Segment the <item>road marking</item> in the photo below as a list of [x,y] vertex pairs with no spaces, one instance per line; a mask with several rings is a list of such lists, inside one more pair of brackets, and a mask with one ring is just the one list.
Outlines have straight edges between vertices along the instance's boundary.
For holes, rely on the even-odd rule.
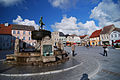
[[101,67],[100,65],[101,65],[99,61],[97,60],[96,60],[98,64],[98,67],[94,72],[89,75],[89,79],[90,78],[97,74],[99,71]]
[[72,67],[64,69],[52,71],[44,72],[39,73],[35,73],[23,74],[0,74],[2,76],[29,76],[42,75],[52,74],[56,73],[60,73],[61,72],[70,70],[75,68],[83,64],[83,60],[81,63]]

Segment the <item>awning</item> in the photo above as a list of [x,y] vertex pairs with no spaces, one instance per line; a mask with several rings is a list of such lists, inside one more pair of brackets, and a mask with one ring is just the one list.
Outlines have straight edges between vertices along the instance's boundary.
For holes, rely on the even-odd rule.
[[114,43],[120,43],[120,40],[115,40],[117,41],[113,42]]

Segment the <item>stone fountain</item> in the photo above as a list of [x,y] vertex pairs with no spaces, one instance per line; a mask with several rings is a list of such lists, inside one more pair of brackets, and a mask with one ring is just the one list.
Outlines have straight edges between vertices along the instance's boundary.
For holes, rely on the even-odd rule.
[[[14,54],[10,55],[7,55],[6,58],[6,63],[12,64],[27,65],[25,64],[29,65],[27,64],[32,65],[37,65],[41,66],[48,65],[52,65],[59,64],[68,60],[69,58],[67,54],[63,49],[62,44],[59,42],[57,46],[52,46],[54,45],[53,41],[54,42],[51,37],[51,32],[47,30],[45,30],[43,29],[43,25],[45,25],[42,21],[42,16],[40,20],[41,21],[39,21],[41,29],[39,27],[39,30],[32,31],[32,36],[31,36],[33,40],[37,40],[37,47],[35,47],[35,52],[19,52],[19,39],[16,39],[15,41],[15,45]],[[55,49],[56,48],[58,49]]]

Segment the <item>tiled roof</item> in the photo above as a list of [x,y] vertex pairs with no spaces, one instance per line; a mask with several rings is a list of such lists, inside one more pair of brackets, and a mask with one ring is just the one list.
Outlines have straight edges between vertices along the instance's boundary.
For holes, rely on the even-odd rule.
[[12,26],[12,30],[21,30],[34,31],[35,30],[34,26],[21,25],[16,24],[12,24],[13,28]]
[[59,36],[65,36],[63,32],[59,32]]
[[84,35],[79,37],[82,39],[87,36],[89,35]]
[[11,35],[11,31],[12,25],[5,26],[5,24],[0,24],[0,34],[4,34]]
[[92,33],[90,37],[90,38],[99,37],[100,35],[100,31],[101,33],[102,29],[98,30],[97,30]]
[[109,34],[115,27],[113,24],[112,25],[104,26],[100,34],[104,34],[108,33]]
[[66,34],[65,37],[67,38],[69,35],[70,34]]
[[112,31],[116,31],[120,32],[120,28],[116,28]]
[[69,35],[72,36],[78,36],[75,34],[71,34],[73,35]]

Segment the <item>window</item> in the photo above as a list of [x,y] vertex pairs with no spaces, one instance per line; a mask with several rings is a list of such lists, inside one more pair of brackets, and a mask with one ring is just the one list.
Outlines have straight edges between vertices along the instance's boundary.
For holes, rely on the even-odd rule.
[[119,36],[120,38],[120,33]]
[[23,31],[23,34],[25,34],[25,31]]
[[25,37],[23,37],[23,40],[25,40]]
[[108,36],[105,37],[108,39]]
[[20,31],[18,31],[17,34],[20,34]]
[[17,31],[13,30],[13,34],[16,34],[16,32]]
[[31,37],[29,37],[29,40],[31,40]]
[[110,36],[113,38],[113,35]]
[[19,39],[19,35],[17,38]]
[[31,35],[31,32],[29,30],[29,35]]
[[116,37],[117,37],[116,33],[115,36]]

